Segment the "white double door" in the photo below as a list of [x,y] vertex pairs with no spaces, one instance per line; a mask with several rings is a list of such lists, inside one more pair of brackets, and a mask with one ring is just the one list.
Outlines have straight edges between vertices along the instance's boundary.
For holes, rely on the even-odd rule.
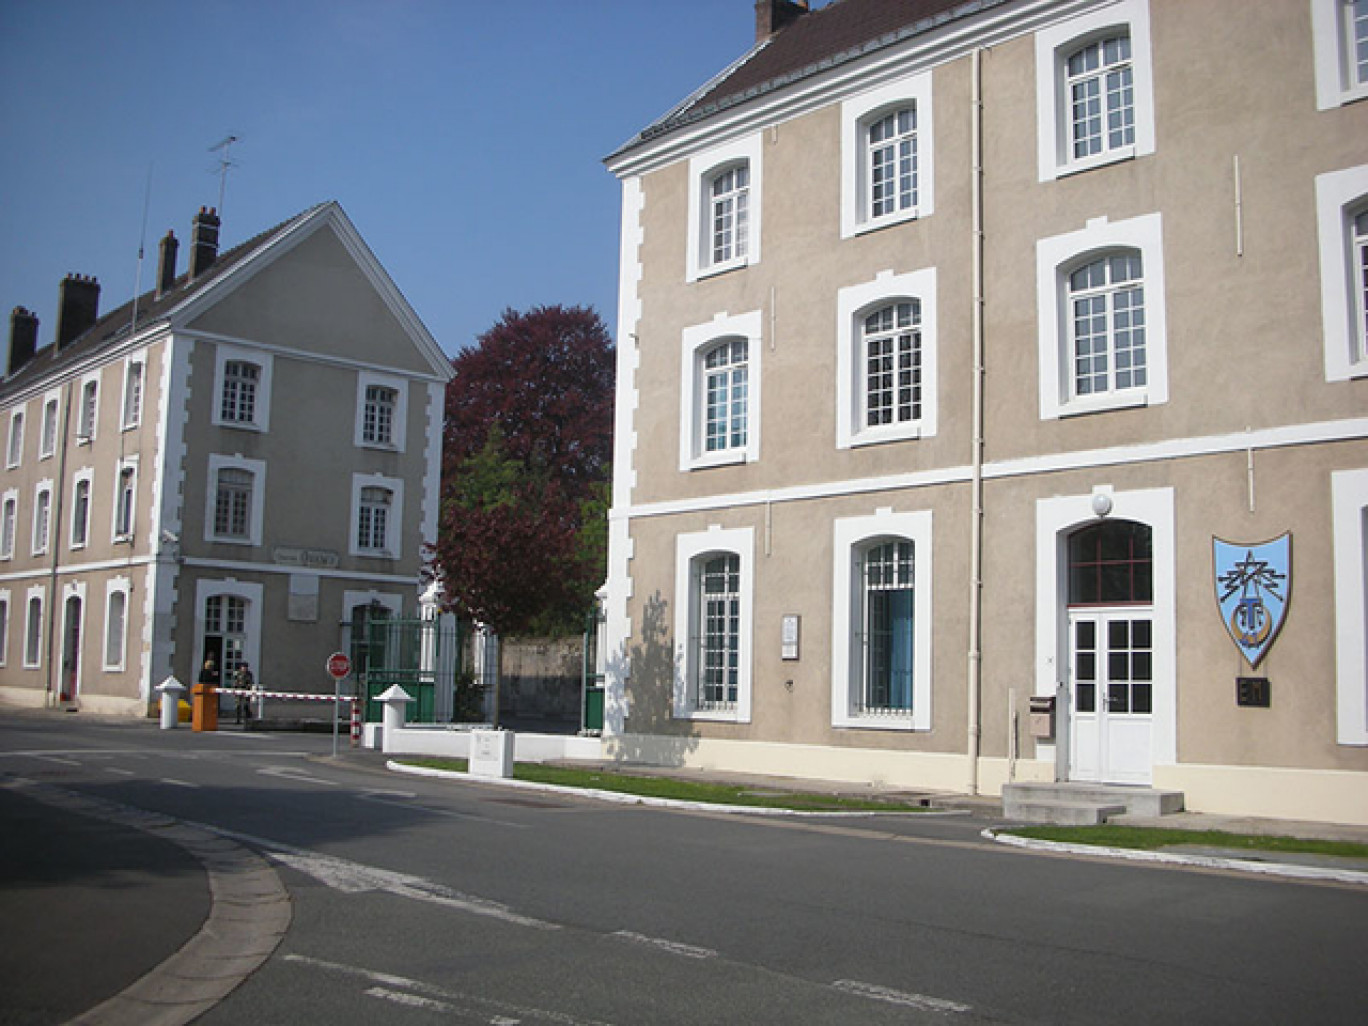
[[1152,781],[1153,675],[1153,614],[1150,606],[1123,606],[1108,608],[1083,607],[1069,609],[1070,703],[1070,780],[1146,785]]

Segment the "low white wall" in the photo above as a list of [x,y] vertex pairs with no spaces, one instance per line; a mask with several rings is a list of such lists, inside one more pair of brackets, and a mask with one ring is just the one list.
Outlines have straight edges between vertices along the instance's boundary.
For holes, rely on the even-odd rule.
[[1155,788],[1179,790],[1185,794],[1185,806],[1189,811],[1244,816],[1286,819],[1368,826],[1368,774],[1348,771],[1313,770],[1272,767],[1241,767],[1210,765],[1181,764],[1154,767]]
[[[454,728],[449,726],[407,726],[399,730],[380,731],[382,750],[389,755],[417,755],[446,758],[469,758],[471,727]],[[514,759],[518,762],[542,762],[562,760],[598,761],[604,758],[601,738],[561,735],[514,733]]]

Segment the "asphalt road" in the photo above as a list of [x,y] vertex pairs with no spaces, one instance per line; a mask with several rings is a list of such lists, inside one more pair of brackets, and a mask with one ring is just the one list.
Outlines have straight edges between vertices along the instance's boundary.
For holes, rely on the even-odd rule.
[[[319,736],[158,731],[155,725],[0,712],[0,776],[14,796],[0,803],[0,852],[88,845],[79,816],[50,836],[22,799],[26,781],[206,825],[271,858],[293,901],[293,923],[270,959],[200,1020],[204,1023],[683,1024],[712,1023],[1359,1023],[1368,1009],[1362,954],[1368,947],[1368,890],[1358,888],[1028,853],[982,840],[983,821],[963,816],[783,820],[654,809],[388,774],[374,752],[330,758],[331,739]],[[92,950],[57,970],[76,974],[135,921],[174,948],[203,905],[202,887],[183,863],[126,888],[142,913],[102,911]],[[48,981],[57,938],[3,946],[13,977]],[[50,853],[45,899],[65,907],[62,931],[74,929],[85,901],[79,872],[68,886]],[[7,875],[0,882],[0,920],[8,934],[24,890]],[[63,1020],[13,1018],[8,987],[0,991],[0,1022]],[[165,902],[178,908],[175,922],[152,910]]]

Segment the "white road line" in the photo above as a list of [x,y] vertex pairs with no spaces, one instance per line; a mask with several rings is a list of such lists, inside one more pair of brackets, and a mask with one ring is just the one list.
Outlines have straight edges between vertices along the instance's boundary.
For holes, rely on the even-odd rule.
[[200,785],[195,783],[172,778],[161,778],[160,782],[166,784],[179,787],[191,789],[199,789]]
[[337,782],[308,774],[290,767],[266,767],[255,770],[258,774],[277,777],[288,780],[315,784],[332,787],[340,786]]
[[947,1013],[962,1013],[972,1011],[971,1006],[947,1000],[919,994],[906,993],[882,986],[851,980],[839,980],[831,984],[832,988],[850,994],[901,1006],[914,1008],[924,1011]]
[[402,1006],[418,1008],[446,1013],[459,1011],[456,1007],[446,1002],[421,996],[392,990],[378,986],[367,989],[364,993],[368,996],[383,999]]
[[614,932],[612,936],[634,943],[648,946],[675,955],[695,959],[705,959],[717,957],[719,953],[714,950],[648,936],[630,931],[622,930]]
[[133,776],[137,774],[132,771],[117,767],[104,767],[104,771],[108,773],[123,776]]
[[35,754],[33,757],[42,761],[56,763],[71,766],[82,766],[81,762],[76,760],[53,755]]
[[[461,1005],[480,1009],[483,1014],[491,1015],[490,1023],[502,1026],[512,1026],[525,1020],[532,1020],[564,1026],[613,1026],[600,1020],[584,1019],[562,1012],[516,1005],[471,994],[450,991],[418,980],[296,954],[286,954],[284,961],[361,979],[377,985],[373,990],[399,988],[410,993],[402,996],[409,998],[419,995],[451,1006],[452,1011],[464,1010]],[[415,1001],[405,1000],[404,1004],[415,1005]]]

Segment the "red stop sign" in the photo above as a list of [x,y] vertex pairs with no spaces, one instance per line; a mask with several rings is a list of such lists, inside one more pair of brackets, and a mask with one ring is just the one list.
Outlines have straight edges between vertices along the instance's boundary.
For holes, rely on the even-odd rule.
[[348,676],[351,671],[351,664],[347,654],[340,652],[335,652],[327,658],[327,672],[333,677],[339,680]]

